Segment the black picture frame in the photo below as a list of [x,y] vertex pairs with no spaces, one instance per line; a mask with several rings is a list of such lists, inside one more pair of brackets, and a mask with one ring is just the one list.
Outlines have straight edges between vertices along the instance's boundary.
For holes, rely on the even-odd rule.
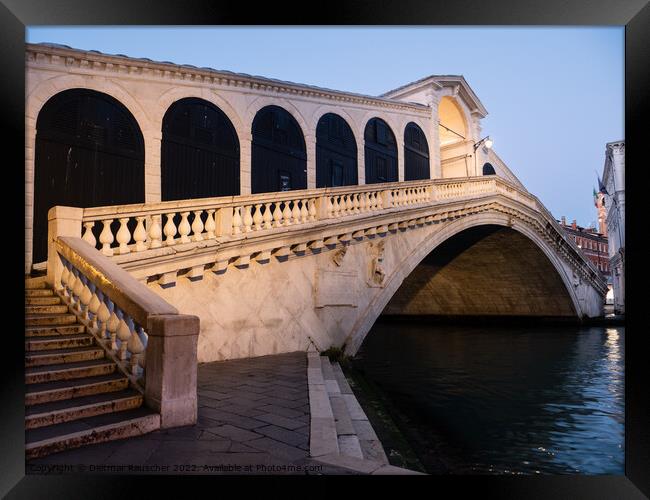
[[[640,159],[644,148],[641,136],[648,106],[648,85],[650,81],[650,7],[645,0],[504,0],[480,1],[458,0],[454,2],[407,0],[376,2],[369,0],[329,4],[327,9],[307,9],[304,4],[268,3],[251,4],[247,2],[175,1],[114,0],[110,2],[82,0],[4,0],[0,7],[0,58],[3,68],[0,84],[3,111],[1,115],[4,147],[5,195],[17,193],[18,204],[24,190],[24,173],[25,25],[154,25],[296,24],[303,25],[615,25],[625,26],[626,37],[625,58],[626,129],[627,195],[626,224],[629,229],[626,253],[626,453],[625,476],[538,476],[534,477],[436,476],[413,478],[346,478],[348,483],[363,481],[362,488],[377,486],[384,489],[387,481],[398,479],[403,493],[422,494],[406,488],[406,481],[421,481],[422,491],[456,497],[468,494],[474,497],[604,499],[643,498],[650,495],[650,474],[649,393],[643,382],[648,378],[647,352],[641,344],[646,333],[640,326],[643,293],[635,294],[645,276],[638,227],[640,190],[646,185],[640,178],[647,168]],[[12,284],[21,283],[23,218],[12,211],[10,197],[6,197],[4,221],[16,222],[16,228],[5,226],[6,250],[4,308],[12,313],[5,316],[1,419],[0,427],[2,458],[0,493],[10,498],[115,498],[135,495],[134,490],[144,480],[150,497],[155,489],[168,488],[173,476],[24,475],[24,347],[21,330],[24,326],[22,295]],[[182,476],[184,487],[201,495],[208,480],[215,496],[222,486],[232,485],[231,478]],[[265,489],[274,481],[292,491],[294,478],[275,478],[237,481],[238,488],[255,483]],[[549,84],[562,84],[549,74]],[[329,494],[344,493],[327,487]],[[440,493],[448,487],[451,494]],[[187,481],[204,483],[188,485]]]

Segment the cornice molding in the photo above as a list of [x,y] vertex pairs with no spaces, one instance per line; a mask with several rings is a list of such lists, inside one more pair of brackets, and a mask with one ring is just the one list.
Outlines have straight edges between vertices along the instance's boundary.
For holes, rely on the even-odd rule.
[[381,108],[416,113],[428,117],[432,109],[424,104],[409,103],[378,97],[366,96],[287,82],[273,80],[204,68],[199,68],[164,62],[159,62],[133,58],[125,56],[104,54],[96,52],[34,44],[27,44],[26,53],[26,65],[33,69],[51,67],[97,72],[103,72],[111,76],[132,76],[163,80],[171,80],[185,84],[216,85],[227,87],[282,94],[286,96],[300,96]]

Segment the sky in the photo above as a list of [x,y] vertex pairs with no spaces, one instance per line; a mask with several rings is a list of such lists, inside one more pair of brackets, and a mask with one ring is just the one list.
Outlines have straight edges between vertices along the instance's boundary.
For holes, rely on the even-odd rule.
[[244,73],[370,95],[377,95],[428,75],[463,75],[490,114],[482,122],[482,135],[489,135],[494,142],[493,148],[531,193],[537,196],[558,220],[563,215],[583,226],[595,225],[597,218],[592,192],[603,169],[606,143],[624,139],[624,27],[432,27],[71,27],[33,27],[27,28],[27,43],[47,42],[63,44],[76,48]]

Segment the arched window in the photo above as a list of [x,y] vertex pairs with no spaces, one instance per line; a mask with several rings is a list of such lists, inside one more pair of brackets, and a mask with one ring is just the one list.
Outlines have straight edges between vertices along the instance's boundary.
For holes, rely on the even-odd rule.
[[386,122],[378,118],[372,118],[367,124],[365,128],[364,138],[365,168],[366,184],[398,181],[397,147],[395,137],[392,131]]
[[343,118],[333,113],[329,113],[322,116],[318,123],[316,133],[316,188],[349,185],[354,185],[358,183],[357,161],[357,146],[352,130]]
[[278,106],[267,106],[259,111],[256,115],[252,125],[251,188],[253,193],[306,189],[307,185],[306,158],[307,159],[304,137],[299,125],[290,113]]
[[429,156],[428,143],[425,135],[417,124],[411,122],[405,127],[404,138],[404,166],[405,170],[404,177],[404,181],[426,179],[430,178]]
[[235,129],[226,115],[212,103],[198,98],[184,98],[172,104],[165,114],[162,125],[161,168],[162,201],[236,195],[240,194],[240,154],[239,143]]
[[483,175],[496,175],[496,173],[494,167],[489,163],[484,163],[482,171],[483,171]]
[[[52,206],[63,205],[81,208],[144,202],[144,140],[138,124],[126,107],[109,95],[87,89],[71,89],[60,92],[47,101],[39,113],[36,125],[36,139],[34,185],[33,241],[33,262],[38,263],[47,260],[47,213]],[[95,224],[94,231],[98,239],[101,224]]]

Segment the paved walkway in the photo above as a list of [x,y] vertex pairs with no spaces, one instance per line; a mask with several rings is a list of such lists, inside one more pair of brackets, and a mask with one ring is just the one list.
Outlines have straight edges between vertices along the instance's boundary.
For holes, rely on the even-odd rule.
[[156,431],[139,437],[89,446],[52,455],[27,462],[26,473],[59,472],[94,472],[198,474],[352,474],[349,470],[322,464],[309,458],[310,413],[307,374],[307,356],[305,351],[261,357],[200,364],[198,370],[198,420],[195,426]]

